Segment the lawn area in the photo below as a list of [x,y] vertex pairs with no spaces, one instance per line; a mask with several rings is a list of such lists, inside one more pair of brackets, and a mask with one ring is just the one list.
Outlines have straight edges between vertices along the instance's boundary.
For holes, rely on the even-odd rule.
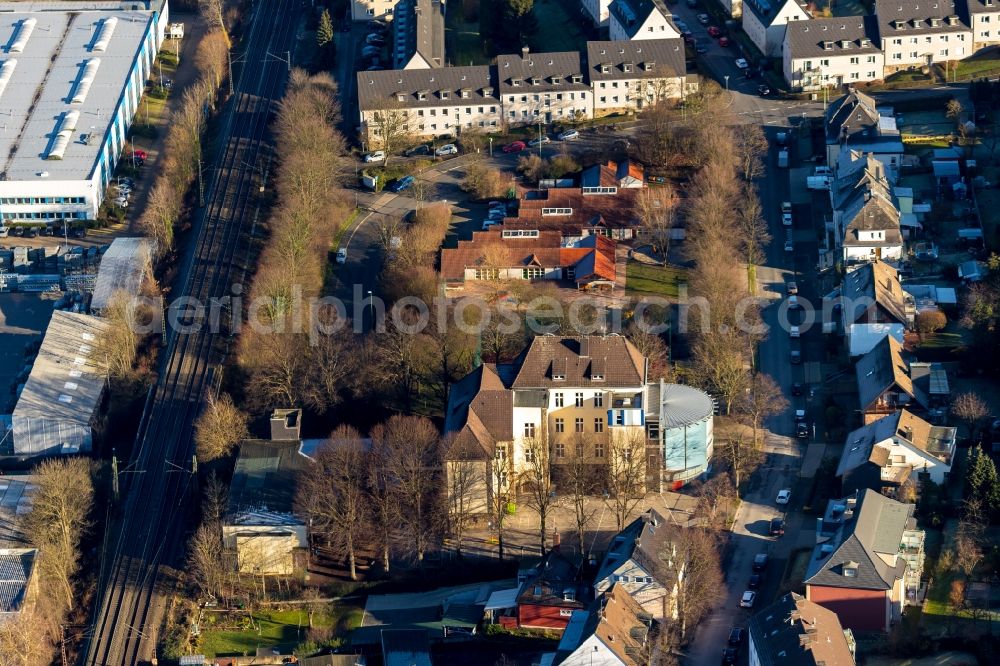
[[812,549],[808,548],[795,550],[791,553],[781,582],[779,586],[778,597],[792,591],[800,592],[803,586],[802,581],[804,580],[810,559],[812,555]]
[[686,271],[680,268],[668,266],[657,266],[631,261],[626,266],[626,289],[635,292],[671,298],[676,298],[678,294],[678,284],[686,281]]
[[[274,610],[255,612],[252,617],[256,628],[251,626],[248,618],[234,619],[230,616],[226,621],[240,624],[240,629],[212,630],[207,616],[201,642],[201,650],[210,659],[217,656],[253,655],[258,647],[277,646],[288,652],[306,640],[309,629],[308,611],[301,609],[280,611]],[[320,629],[332,629],[335,635],[342,638],[352,629],[360,625],[363,612],[361,608],[354,606],[338,606],[317,610],[313,618],[313,627]],[[220,624],[224,621],[220,618],[215,624]]]
[[923,349],[953,349],[965,345],[961,333],[947,332],[942,331],[934,334],[926,335],[918,346]]
[[989,49],[981,53],[974,55],[964,60],[959,61],[955,73],[955,78],[960,80],[985,76],[992,76],[1000,72],[1000,52],[996,49]]
[[532,10],[538,25],[538,31],[531,43],[532,50],[540,52],[585,51],[585,44],[588,38],[581,25],[578,15],[572,15],[568,13],[566,5],[560,0],[535,0]]
[[886,77],[885,81],[886,85],[893,84],[919,82],[929,82],[932,80],[930,76],[921,72],[920,70],[903,70],[894,73]]
[[478,20],[474,22],[466,22],[461,6],[457,5],[453,10],[446,12],[446,51],[450,64],[455,66],[488,65],[491,59],[484,51],[484,41],[480,35],[480,26]]

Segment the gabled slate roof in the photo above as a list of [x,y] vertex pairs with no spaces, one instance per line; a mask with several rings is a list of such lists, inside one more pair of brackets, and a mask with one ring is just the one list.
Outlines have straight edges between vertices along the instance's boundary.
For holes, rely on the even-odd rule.
[[[359,107],[361,111],[388,108],[425,108],[466,104],[499,104],[494,68],[490,66],[467,66],[408,70],[364,71],[357,73],[357,86]],[[469,96],[463,98],[463,92]]]
[[828,57],[866,55],[881,52],[878,40],[877,26],[874,16],[847,16],[832,18],[820,18],[803,21],[789,21],[786,28],[786,38],[792,58]]
[[636,36],[648,19],[654,12],[658,12],[666,18],[671,17],[671,12],[667,10],[660,0],[613,0],[609,7],[609,13],[625,31],[630,40]]
[[764,666],[854,666],[855,662],[838,616],[833,612],[795,593],[789,593],[752,616],[748,626],[759,663]]
[[[878,20],[880,37],[884,40],[915,35],[968,31],[970,28],[967,22],[960,16],[955,0],[876,0],[874,13]],[[949,23],[949,16],[954,24]]]
[[771,26],[773,22],[782,9],[789,3],[797,4],[807,16],[811,15],[807,5],[803,0],[744,0],[743,5],[744,11],[749,10],[765,28]]
[[851,140],[857,137],[869,136],[873,137],[877,135],[879,130],[879,116],[874,99],[868,95],[852,88],[847,94],[832,102],[830,106],[825,113],[825,121],[827,141],[833,143],[842,140]]
[[450,387],[447,411],[445,415],[444,435],[451,438],[447,455],[448,459],[493,459],[496,442],[513,441],[513,393],[501,378],[494,364],[483,364]]
[[[686,75],[685,53],[683,40],[679,38],[626,41],[587,41],[587,75],[591,81],[625,79],[682,77]],[[604,73],[602,65],[607,66],[608,71]],[[631,71],[626,71],[626,66],[630,66]]]
[[870,351],[859,358],[855,365],[857,385],[859,392],[859,401],[862,411],[870,406],[887,390],[894,387],[910,396],[914,401],[923,406],[927,406],[926,396],[915,388],[909,375],[907,364],[902,355],[902,345],[890,335],[886,335]]
[[843,452],[836,473],[838,477],[868,462],[880,467],[887,465],[889,450],[878,445],[896,438],[908,443],[914,448],[946,462],[945,457],[950,454],[954,444],[955,428],[934,426],[905,409],[895,412],[851,432],[846,439]]
[[846,312],[848,323],[857,322],[872,303],[881,309],[883,313],[905,325],[908,321],[906,310],[906,299],[896,269],[880,260],[862,265],[846,274],[842,287],[844,306],[850,309]]
[[[543,335],[535,337],[516,362],[518,370],[511,386],[516,389],[532,388],[584,387],[589,386],[613,388],[624,387],[641,387],[645,382],[646,374],[645,359],[632,343],[621,335],[569,337]],[[602,368],[599,377],[595,370],[598,363]]]
[[626,526],[613,540],[595,578],[598,581],[606,579],[624,562],[631,560],[635,562],[651,575],[664,587],[668,587],[671,581],[661,579],[664,574],[671,575],[670,563],[660,559],[661,554],[671,551],[672,528],[657,511],[650,509]]
[[[906,564],[905,559],[896,557],[905,530],[915,528],[913,517],[914,505],[898,502],[866,488],[850,516],[845,516],[843,523],[829,540],[817,544],[810,559],[804,583],[810,585],[855,589],[888,590],[905,574]],[[824,554],[823,545],[833,548],[829,554]],[[895,565],[889,564],[883,557],[896,561]]]
[[[585,77],[583,57],[580,52],[554,52],[532,53],[526,49],[520,54],[506,54],[497,56],[496,70],[501,94],[525,94],[537,91],[590,90],[590,86]],[[580,77],[580,83],[572,83],[573,76]]]

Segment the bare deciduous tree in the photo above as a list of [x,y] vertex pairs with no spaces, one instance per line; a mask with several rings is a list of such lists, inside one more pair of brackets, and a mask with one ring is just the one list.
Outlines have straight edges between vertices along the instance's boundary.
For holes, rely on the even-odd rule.
[[646,476],[646,440],[644,427],[632,427],[623,432],[611,432],[608,436],[607,505],[612,509],[616,522],[617,529],[623,529],[629,518],[644,496]]
[[202,37],[195,54],[195,64],[198,71],[209,80],[213,89],[219,88],[228,70],[228,51],[229,47],[228,38],[224,30],[211,30]]
[[514,501],[516,493],[516,480],[514,471],[513,458],[509,443],[505,442],[496,442],[494,457],[490,465],[490,485],[489,508],[493,527],[497,534],[499,559],[503,560],[505,549],[505,527],[506,521],[510,514],[510,505]]
[[544,555],[547,551],[548,535],[548,519],[558,500],[553,483],[549,445],[547,438],[543,436],[526,437],[522,440],[524,463],[518,477],[519,495],[523,494],[525,504],[539,517],[539,534],[540,554]]
[[107,370],[110,377],[117,379],[126,378],[132,371],[138,345],[140,341],[140,314],[136,295],[128,293],[123,290],[117,290],[111,296],[107,305],[102,311],[101,316],[108,324],[97,337],[96,346],[98,357],[103,359],[107,365]]
[[952,415],[961,420],[967,426],[969,438],[973,438],[975,434],[977,424],[983,419],[989,416],[989,409],[986,404],[976,393],[970,392],[964,392],[954,397],[952,402],[951,409]]
[[768,141],[761,125],[754,123],[744,123],[736,126],[733,130],[733,147],[738,158],[740,172],[745,180],[752,181],[759,177],[764,172],[764,165],[762,159],[769,149]]
[[223,16],[224,4],[224,0],[198,0],[198,10],[206,24],[219,30],[224,37],[227,47],[230,45],[230,40]]
[[463,555],[464,538],[477,513],[481,513],[486,494],[486,463],[476,460],[452,460],[444,462],[447,484],[448,512],[449,531],[455,543],[456,554],[460,559]]
[[239,442],[249,437],[248,416],[235,405],[230,395],[223,393],[217,399],[209,392],[204,408],[195,423],[195,439],[198,456],[203,461],[208,462],[228,456]]
[[439,445],[438,432],[434,425],[426,418],[408,416],[393,416],[386,423],[377,425],[371,432],[373,447],[379,450],[388,472],[388,480],[397,496],[400,522],[407,535],[406,542],[421,567],[428,548],[434,544],[438,530],[442,497],[439,492],[440,487],[438,483]]
[[387,162],[389,156],[410,143],[412,135],[409,126],[409,111],[399,103],[387,102],[384,107],[373,112],[368,128],[368,140],[371,145],[386,152],[383,163]]
[[636,199],[635,212],[641,228],[645,233],[653,246],[654,251],[661,254],[665,264],[670,246],[672,233],[676,222],[676,213],[679,202],[674,188],[669,185],[663,185],[656,187],[650,187],[641,189]]
[[368,499],[366,492],[366,457],[365,444],[358,432],[350,426],[341,425],[331,433],[329,444],[317,453],[314,464],[309,465],[301,477],[296,492],[296,505],[302,513],[308,517],[314,530],[325,537],[328,543],[338,543],[346,553],[350,580],[357,580],[356,561],[356,549],[367,533]]
[[167,175],[161,175],[152,188],[147,198],[146,206],[139,220],[138,224],[143,233],[153,240],[159,255],[166,253],[172,247],[175,226],[179,218],[181,202],[176,190]]
[[40,588],[49,590],[62,601],[57,602],[60,610],[74,609],[75,602],[73,582],[80,567],[80,541],[91,525],[90,515],[94,496],[90,460],[83,458],[45,460],[34,469],[36,489],[30,512],[23,518],[23,530],[28,538],[40,551],[38,569],[44,583]]
[[386,458],[391,450],[373,441],[372,449],[367,457],[367,464],[365,469],[368,499],[371,510],[370,514],[376,533],[377,546],[381,555],[383,571],[387,576],[390,571],[391,539],[399,524],[399,507],[398,496],[392,483]]
[[752,473],[761,462],[763,457],[759,444],[743,427],[737,426],[731,430],[721,442],[721,446],[717,447],[717,454],[725,463],[732,475],[736,490],[736,496],[739,497],[739,485],[745,477]]
[[675,531],[676,537],[672,540],[668,549],[659,556],[660,562],[675,571],[684,571],[678,582],[677,611],[680,639],[683,643],[686,639],[689,628],[696,626],[721,599],[725,589],[720,557],[720,546],[714,533],[698,527],[689,527]]
[[581,554],[584,552],[584,540],[586,530],[598,510],[592,500],[602,489],[602,476],[597,466],[587,462],[587,456],[593,444],[585,434],[577,434],[572,441],[573,449],[567,463],[559,465],[560,475],[560,488],[565,494],[573,509],[574,524]]
[[788,408],[789,404],[782,391],[781,387],[767,374],[758,372],[750,379],[747,391],[740,395],[735,406],[737,420],[746,422],[752,427],[754,440],[758,440],[758,431],[765,419],[782,412]]
[[226,586],[229,576],[220,523],[213,521],[202,523],[191,537],[188,548],[188,569],[195,583],[203,595],[219,598],[226,598]]
[[35,666],[39,664],[51,663],[53,652],[46,633],[46,621],[37,610],[26,609],[14,614],[0,623],[0,666]]

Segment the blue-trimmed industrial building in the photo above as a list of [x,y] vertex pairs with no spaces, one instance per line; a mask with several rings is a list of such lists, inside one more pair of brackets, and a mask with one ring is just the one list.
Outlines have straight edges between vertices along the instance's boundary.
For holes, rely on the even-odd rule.
[[49,223],[63,219],[84,220],[95,219],[126,143],[129,128],[138,113],[144,88],[163,40],[169,17],[168,0],[150,0],[135,2],[0,2],[0,157],[0,219],[5,223]]

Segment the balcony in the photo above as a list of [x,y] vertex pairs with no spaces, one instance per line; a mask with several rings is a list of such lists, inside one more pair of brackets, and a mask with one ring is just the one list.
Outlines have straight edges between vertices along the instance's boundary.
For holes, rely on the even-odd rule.
[[642,403],[642,393],[633,394],[613,394],[610,401],[611,407],[608,411],[607,422],[610,427],[636,427],[645,425],[645,416]]

